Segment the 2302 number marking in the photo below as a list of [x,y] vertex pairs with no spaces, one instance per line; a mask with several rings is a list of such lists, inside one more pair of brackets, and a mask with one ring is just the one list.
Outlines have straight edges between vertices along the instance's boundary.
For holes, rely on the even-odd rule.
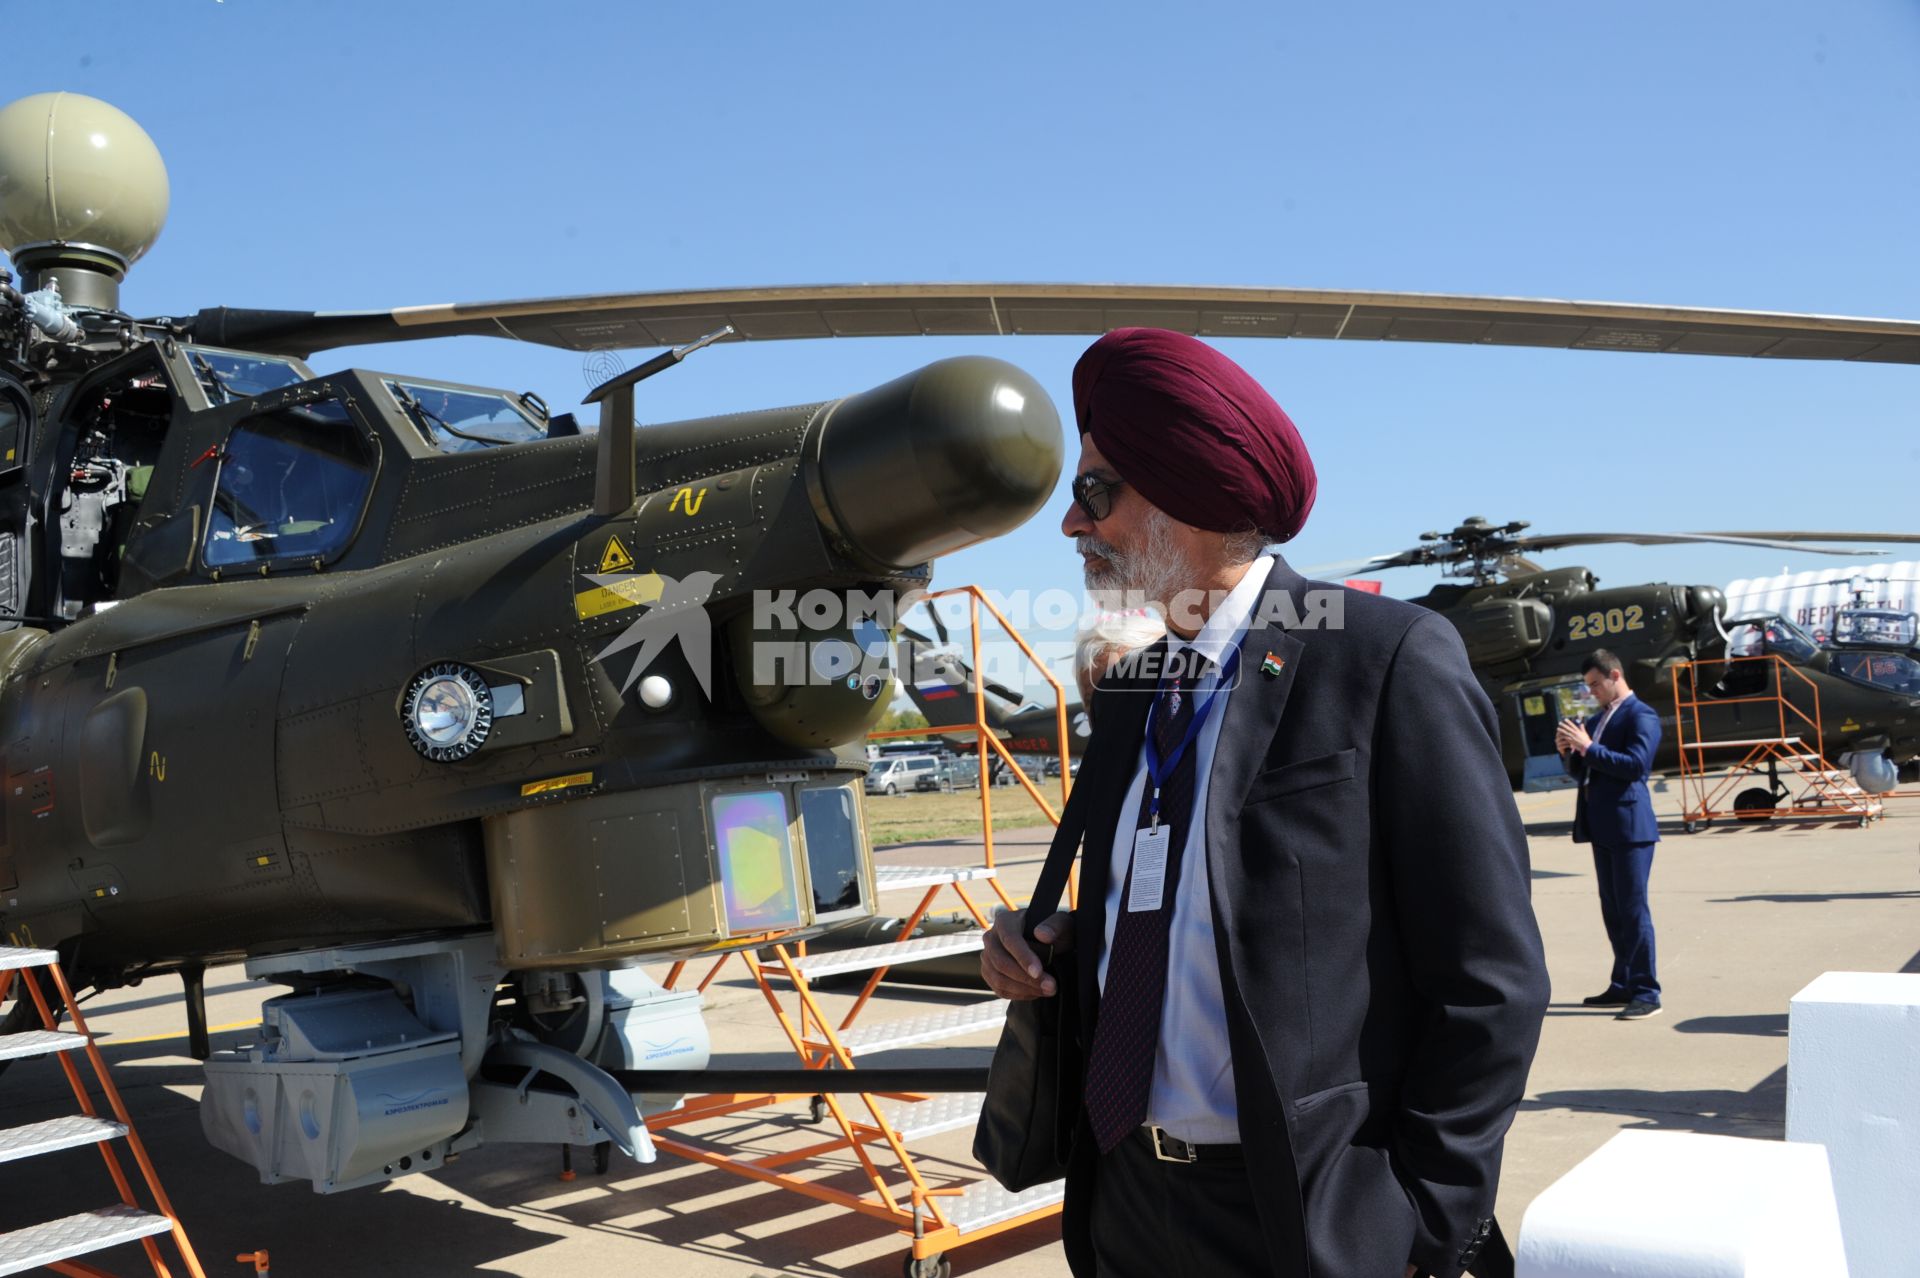
[[1610,634],[1618,634],[1645,629],[1644,608],[1640,604],[1627,607],[1593,611],[1570,616],[1568,626],[1568,638],[1573,641],[1596,640]]

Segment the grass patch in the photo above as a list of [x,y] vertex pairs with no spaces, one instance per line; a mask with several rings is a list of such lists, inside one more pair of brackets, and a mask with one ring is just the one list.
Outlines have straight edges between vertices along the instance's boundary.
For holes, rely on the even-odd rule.
[[[980,797],[976,790],[963,790],[952,793],[925,792],[894,796],[870,795],[864,799],[869,837],[874,847],[951,838],[979,837],[981,830]],[[996,831],[1048,825],[1047,819],[1022,788],[1001,786],[993,795],[993,826]],[[1057,777],[1041,790],[1058,811]]]

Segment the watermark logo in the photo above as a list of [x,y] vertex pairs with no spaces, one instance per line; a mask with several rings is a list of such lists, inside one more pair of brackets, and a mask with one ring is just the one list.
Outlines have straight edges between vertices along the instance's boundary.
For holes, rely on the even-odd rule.
[[[787,588],[755,590],[746,600],[755,637],[742,678],[761,688],[843,684],[874,700],[896,675],[910,688],[914,699],[937,704],[961,699],[971,678],[989,686],[1024,683],[1033,663],[1071,666],[1089,642],[1098,642],[1104,619],[1146,612],[1171,622],[1175,630],[1197,633],[1224,604],[1228,592],[1189,590],[1160,602],[1132,592],[1054,590],[988,595],[994,609],[1029,639],[1024,649],[1010,643],[985,646],[978,672],[934,651],[940,646],[900,622],[903,613],[928,602],[924,594]],[[660,574],[623,572],[586,574],[588,581],[623,600],[648,600],[643,613],[594,657],[600,662],[632,651],[632,662],[621,683],[622,694],[631,689],[675,640],[704,695],[712,700],[713,628],[708,606],[722,575],[697,570],[677,579]],[[1315,588],[1300,593],[1268,591],[1255,604],[1246,624],[1250,632],[1343,629],[1347,591]],[[1125,664],[1111,667],[1148,682],[1207,675],[1184,644],[1177,649],[1135,641],[1126,643]],[[1253,654],[1252,670],[1273,678],[1279,672],[1258,660],[1264,648]]]
[[683,656],[703,694],[711,701],[712,627],[706,604],[722,576],[708,571],[696,571],[679,580],[659,574],[588,574],[589,581],[620,594],[633,588],[639,576],[656,577],[660,591],[658,598],[609,645],[594,657],[604,665],[608,657],[638,646],[620,691],[626,693],[675,639],[679,640]]

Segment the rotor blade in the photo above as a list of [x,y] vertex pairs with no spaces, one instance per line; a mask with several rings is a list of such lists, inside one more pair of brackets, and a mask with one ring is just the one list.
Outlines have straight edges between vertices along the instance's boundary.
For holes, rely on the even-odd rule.
[[934,641],[922,632],[912,627],[901,625],[899,629],[900,633],[922,646],[930,648],[934,646]]
[[1395,567],[1410,566],[1430,561],[1435,547],[1429,545],[1395,552],[1313,566],[1302,570],[1304,576],[1321,580],[1367,574]]
[[1587,545],[1618,543],[1640,545],[1695,544],[1721,544],[1845,556],[1878,556],[1886,552],[1814,546],[1790,542],[1725,534],[1592,532],[1510,538],[1506,544],[1515,550],[1532,551]]
[[1793,543],[1827,541],[1873,544],[1895,544],[1920,543],[1920,533],[1862,532],[1751,531],[1725,531],[1702,535],[1768,540]]
[[1099,334],[1122,326],[1154,326],[1202,336],[1388,340],[1920,364],[1920,322],[1565,300],[1244,287],[1099,284],[962,283],[834,285],[635,293],[405,307],[390,311],[310,312],[210,308],[185,322],[195,342],[303,356],[332,347],[462,335],[490,335],[575,350],[620,349],[680,345],[729,324],[739,340],[912,335]]

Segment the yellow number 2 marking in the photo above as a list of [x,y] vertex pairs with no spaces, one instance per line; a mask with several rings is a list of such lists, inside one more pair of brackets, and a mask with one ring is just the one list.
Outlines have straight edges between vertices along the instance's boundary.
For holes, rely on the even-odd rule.
[[1639,605],[1631,605],[1626,610],[1626,629],[1631,630],[1644,629],[1644,608]]
[[1569,640],[1576,641],[1584,640],[1587,636],[1586,627],[1586,618],[1581,615],[1574,615],[1569,620]]

